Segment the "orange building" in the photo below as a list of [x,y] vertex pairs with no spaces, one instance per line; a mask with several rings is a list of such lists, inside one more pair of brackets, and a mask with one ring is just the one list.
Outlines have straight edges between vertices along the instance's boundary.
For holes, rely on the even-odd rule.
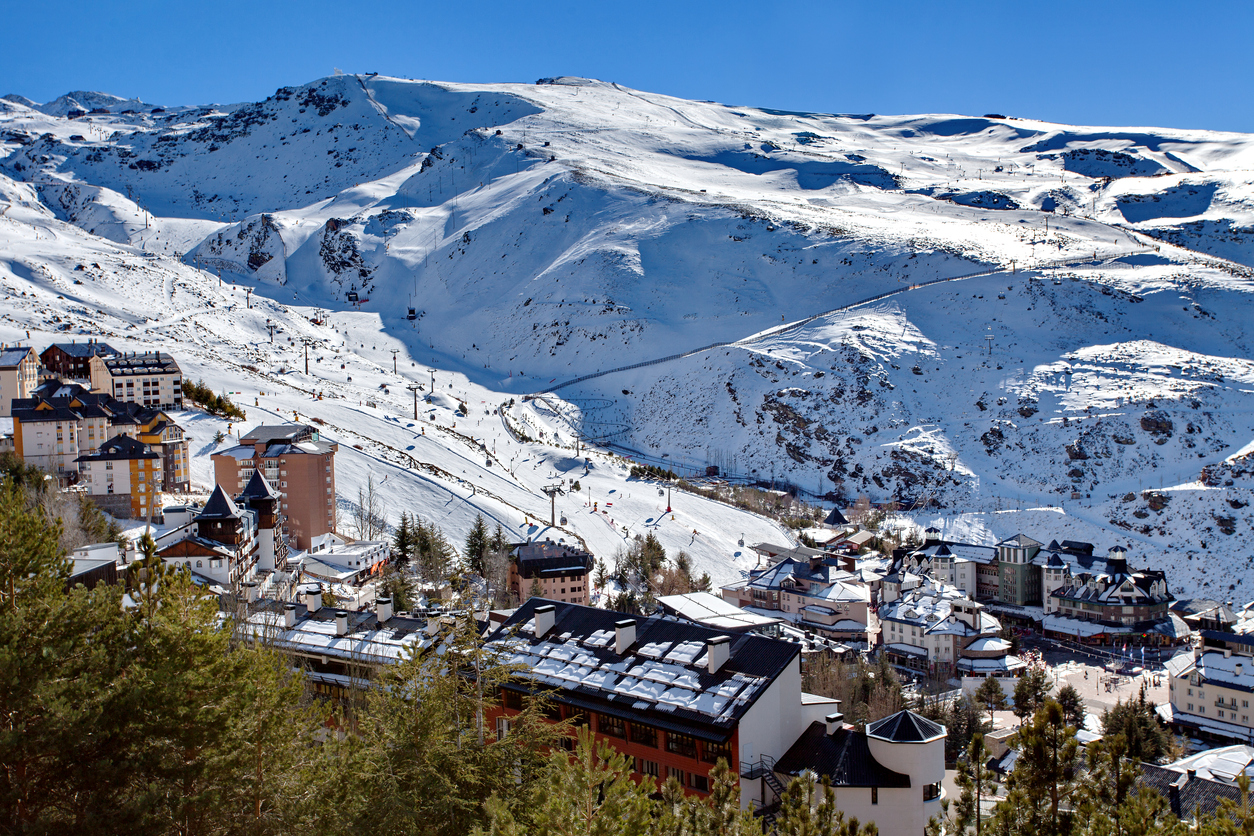
[[126,435],[119,435],[105,442],[95,451],[76,457],[81,482],[87,489],[90,497],[105,511],[119,518],[142,518],[158,514],[157,497],[162,488],[161,456],[147,444]]
[[594,563],[594,555],[571,546],[546,540],[541,542],[519,544],[513,551],[509,568],[509,582],[511,591],[519,602],[535,597],[567,603],[586,604],[590,603],[588,575]]
[[245,489],[253,472],[260,470],[270,485],[281,493],[281,512],[286,521],[287,538],[300,549],[309,549],[314,538],[336,530],[336,506],[334,457],[339,445],[321,439],[316,428],[298,424],[283,424],[257,427],[247,432],[237,446],[212,454],[216,484],[232,496]]

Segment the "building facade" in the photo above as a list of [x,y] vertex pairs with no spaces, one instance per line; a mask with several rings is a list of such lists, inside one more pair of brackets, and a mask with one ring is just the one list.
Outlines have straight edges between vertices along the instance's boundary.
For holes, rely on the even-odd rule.
[[159,514],[158,500],[163,478],[160,454],[152,450],[149,445],[125,435],[119,435],[107,441],[96,450],[79,456],[76,460],[79,471],[79,483],[86,487],[88,495],[104,510],[116,517],[141,519]]
[[39,360],[33,349],[27,346],[10,346],[0,345],[0,417],[10,417],[13,400],[29,398],[37,385]]
[[509,588],[519,602],[535,597],[561,602],[586,605],[590,603],[590,574],[595,561],[593,555],[576,547],[548,540],[539,542],[519,544],[512,552],[509,568]]
[[1201,631],[1202,642],[1192,653],[1176,655],[1166,665],[1169,681],[1170,712],[1160,711],[1168,722],[1189,734],[1221,740],[1247,743],[1254,740],[1254,713],[1251,709],[1251,702],[1254,698],[1254,637],[1211,631]]
[[183,537],[161,548],[159,554],[166,564],[184,567],[229,589],[252,579],[260,558],[259,514],[251,509],[242,509],[218,486],[193,521],[191,528]]
[[113,356],[119,353],[110,346],[92,339],[86,342],[54,343],[42,352],[39,357],[44,368],[54,376],[64,380],[72,380],[89,382],[91,378],[91,358],[97,356]]
[[118,400],[166,410],[179,410],[183,409],[182,375],[180,367],[171,355],[159,352],[131,353],[106,356],[96,355],[89,359],[91,385],[94,390],[105,393]]
[[316,428],[298,424],[260,425],[244,434],[238,445],[212,454],[216,484],[233,494],[244,489],[254,471],[260,470],[269,482],[282,496],[281,511],[286,521],[286,536],[299,549],[308,549],[314,538],[336,530],[334,455],[338,449],[337,443],[322,440]]

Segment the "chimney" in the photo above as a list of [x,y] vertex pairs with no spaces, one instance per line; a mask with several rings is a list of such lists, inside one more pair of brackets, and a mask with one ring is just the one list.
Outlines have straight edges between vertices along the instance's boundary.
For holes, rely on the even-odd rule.
[[636,642],[636,622],[631,619],[625,619],[615,623],[615,653],[620,656],[625,654],[630,646]]
[[388,597],[376,599],[376,618],[380,624],[387,622],[392,616],[392,599]]
[[717,673],[729,657],[731,637],[723,635],[711,638],[706,640],[707,652],[707,667],[709,674]]
[[1224,658],[1227,659],[1231,657],[1232,653],[1230,648],[1225,647],[1223,653]]
[[821,566],[823,561],[823,556],[810,556],[809,561],[809,568],[811,573],[817,572]]
[[538,606],[534,611],[534,635],[538,638],[543,638],[553,627],[555,623],[555,605],[549,604],[548,605]]
[[305,601],[307,609],[310,614],[316,613],[322,607],[322,597],[320,589],[319,591],[310,593],[308,591],[305,596]]
[[344,610],[337,610],[335,614],[336,632],[336,636],[345,636],[348,632],[348,612]]
[[258,586],[256,582],[249,581],[243,584],[246,601],[249,603],[255,603],[258,599]]
[[1243,674],[1243,663],[1237,662],[1234,667],[1235,673],[1239,676]]
[[830,736],[843,727],[843,713],[839,712],[834,712],[825,716],[826,728],[826,734]]
[[289,603],[285,605],[284,612],[284,625],[286,629],[292,629],[295,625],[297,605]]
[[430,617],[424,627],[424,633],[429,636],[435,635],[439,630],[440,624],[439,619],[435,617]]

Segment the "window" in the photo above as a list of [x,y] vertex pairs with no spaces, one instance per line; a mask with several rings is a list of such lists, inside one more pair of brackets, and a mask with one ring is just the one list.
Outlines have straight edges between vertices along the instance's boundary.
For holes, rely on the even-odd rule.
[[668,769],[668,776],[676,779],[681,785],[685,785],[684,772],[682,769],[671,766]]
[[502,689],[502,704],[505,708],[515,710],[522,710],[523,706],[522,693],[508,689]]
[[690,776],[690,784],[692,788],[702,792],[709,792],[709,780],[707,776],[693,773]]
[[709,763],[713,763],[717,762],[719,758],[723,758],[730,765],[732,761],[730,747],[725,743],[721,743],[703,742],[702,760]]
[[584,709],[568,706],[565,709],[565,715],[566,719],[571,721],[574,726],[583,726],[588,725],[589,721],[588,714]]
[[636,772],[656,778],[659,778],[659,764],[655,761],[646,760],[636,757],[635,762]]
[[498,717],[496,721],[496,731],[498,741],[503,741],[508,735],[510,728],[510,720],[504,717]]
[[203,561],[201,560],[197,560],[196,563],[196,568],[199,568],[198,569],[203,567]]
[[926,784],[923,788],[923,800],[926,802],[939,798],[941,793],[941,784],[939,781],[934,783]]
[[618,738],[626,738],[627,733],[626,724],[622,719],[603,714],[597,714],[597,730],[602,734]]
[[630,742],[655,748],[658,746],[657,733],[657,729],[652,727],[636,723],[632,723],[630,727]]
[[691,758],[696,758],[697,754],[696,747],[696,742],[694,738],[688,735],[672,732],[667,732],[667,751],[676,754]]

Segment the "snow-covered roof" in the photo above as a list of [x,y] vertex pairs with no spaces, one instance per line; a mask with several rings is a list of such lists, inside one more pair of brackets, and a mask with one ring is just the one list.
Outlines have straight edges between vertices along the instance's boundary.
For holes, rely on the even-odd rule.
[[[500,653],[504,662],[520,665],[519,679],[535,686],[560,689],[556,699],[620,716],[647,717],[648,722],[716,740],[725,740],[740,718],[794,660],[799,652],[795,644],[745,632],[733,636],[696,624],[664,618],[632,616],[589,607],[530,598],[488,639],[487,646]],[[728,658],[714,672],[708,671],[709,640],[727,641]],[[633,621],[634,641],[620,654],[615,651],[617,623]],[[542,636],[536,636],[536,607],[553,606],[554,625]]]
[[1165,765],[1165,768],[1184,773],[1194,771],[1200,777],[1235,784],[1238,776],[1244,774],[1254,779],[1254,746],[1240,744],[1209,749]]
[[759,628],[778,623],[780,619],[749,612],[717,596],[705,591],[659,597],[657,602],[665,610],[681,618],[716,629],[732,631],[739,631]]

